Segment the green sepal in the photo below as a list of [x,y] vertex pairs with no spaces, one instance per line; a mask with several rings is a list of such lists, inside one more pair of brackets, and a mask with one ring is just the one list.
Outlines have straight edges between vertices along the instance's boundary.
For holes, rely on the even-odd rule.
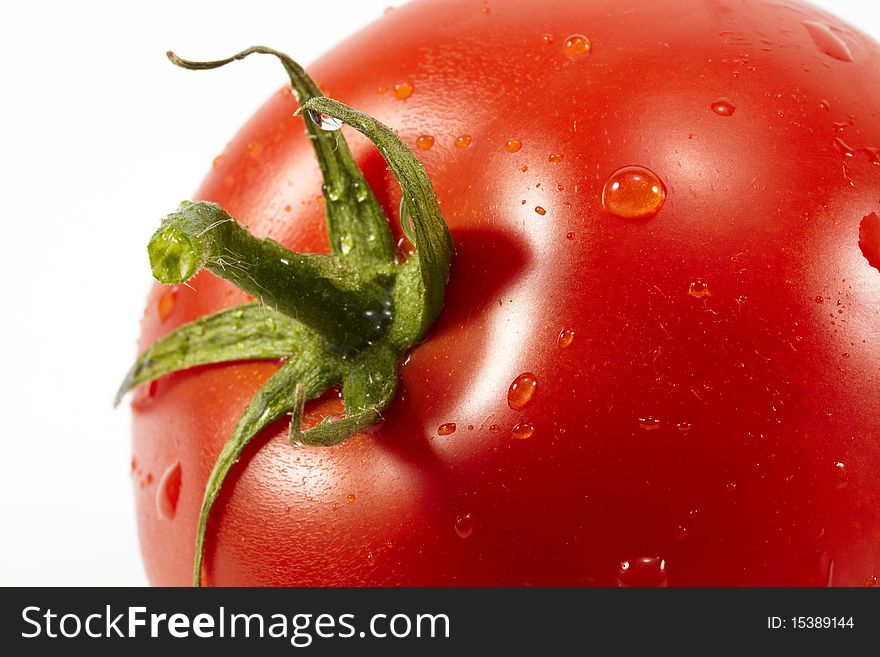
[[282,358],[298,353],[303,345],[315,339],[305,327],[286,316],[257,303],[252,303],[224,310],[183,325],[157,341],[140,356],[126,376],[117,393],[114,405],[118,404],[127,392],[138,385],[149,382],[167,374],[201,365],[233,361]]
[[326,97],[316,97],[300,105],[300,111],[312,110],[337,118],[362,133],[376,145],[401,187],[403,200],[414,228],[418,261],[424,290],[420,334],[424,333],[441,312],[453,254],[453,244],[447,225],[441,214],[431,182],[421,162],[397,134],[381,122],[340,102]]
[[209,476],[200,512],[195,549],[193,580],[194,586],[201,586],[201,568],[204,556],[204,543],[208,518],[222,486],[230,471],[249,443],[261,430],[290,411],[296,405],[298,385],[303,400],[315,397],[332,385],[339,377],[336,367],[339,358],[316,340],[301,343],[298,355],[287,362],[269,379],[251,400],[232,435],[224,445]]

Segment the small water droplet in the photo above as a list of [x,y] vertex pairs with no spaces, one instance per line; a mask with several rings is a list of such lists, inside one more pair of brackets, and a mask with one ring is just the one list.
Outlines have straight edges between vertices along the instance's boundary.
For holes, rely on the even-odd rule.
[[489,431],[493,433],[497,433],[501,432],[501,427],[497,424],[493,424],[489,426]]
[[438,427],[437,433],[441,436],[452,435],[456,430],[456,423],[444,423]]
[[430,135],[424,134],[417,137],[416,142],[417,147],[422,150],[429,150],[433,146],[435,142],[435,138]]
[[505,147],[505,151],[512,153],[518,152],[521,148],[522,144],[521,140],[515,139],[511,139],[506,142]]
[[668,583],[667,566],[665,560],[659,557],[639,557],[628,559],[620,563],[617,571],[616,582],[619,587],[666,587]]
[[472,535],[475,527],[475,522],[471,513],[464,513],[457,515],[454,525],[456,534],[461,538],[465,539]]
[[553,43],[554,40],[552,35],[548,33],[541,36],[542,40],[545,44],[549,44]]
[[878,576],[875,574],[871,574],[866,580],[864,584],[865,587],[872,588],[876,587],[878,583]]
[[880,216],[876,213],[871,213],[863,218],[860,223],[858,245],[863,255],[871,266],[880,271]]
[[711,104],[711,110],[716,114],[720,116],[729,117],[734,113],[736,108],[730,100],[726,98],[719,98]]
[[711,296],[711,292],[707,283],[701,279],[696,279],[690,283],[688,290],[689,295],[697,299]]
[[466,148],[470,146],[472,141],[472,136],[464,134],[466,135],[460,135],[456,138],[455,142],[455,146],[459,148]]
[[666,189],[663,183],[657,175],[648,169],[640,166],[626,166],[615,171],[607,180],[602,191],[602,204],[606,211],[618,217],[630,219],[638,219],[651,217],[660,211],[665,202],[666,196]]
[[845,41],[837,34],[832,29],[828,24],[817,21],[804,21],[803,24],[809,33],[819,50],[831,57],[837,60],[845,62],[853,62],[851,51]]
[[563,155],[556,153],[551,153],[548,158],[551,163],[558,163],[562,161],[563,159]]
[[215,157],[212,162],[212,167],[215,169],[219,168],[223,165],[224,161],[224,156],[220,155],[216,157]]
[[349,504],[353,504],[356,500],[356,495],[353,493],[349,493],[346,498],[347,503]]
[[541,216],[544,216],[546,213],[546,209],[541,206],[536,206],[535,209],[535,213],[536,213]]
[[564,349],[569,347],[572,343],[575,337],[575,333],[573,329],[569,328],[563,328],[558,337],[558,347]]
[[137,460],[135,456],[132,456],[130,462],[130,474],[133,475],[136,473],[137,469]]
[[568,232],[565,237],[569,240],[573,240],[575,236],[576,235],[572,232]]
[[846,143],[843,139],[839,137],[835,137],[832,141],[834,147],[837,152],[841,155],[845,157],[854,157],[855,149]]
[[839,461],[834,463],[834,480],[836,488],[843,488],[847,486],[848,482],[848,475],[845,463]]
[[387,93],[387,87],[383,86],[379,86],[378,88],[377,86],[377,94],[381,94],[380,95]]
[[660,429],[662,424],[660,419],[649,416],[643,418],[639,418],[639,428],[644,431],[655,431]]
[[507,398],[508,404],[510,408],[516,410],[522,408],[530,402],[536,391],[538,383],[535,375],[530,372],[526,372],[517,376],[511,384],[508,391]]
[[825,111],[830,111],[830,105],[827,100],[822,99],[819,103],[819,108]]
[[176,462],[167,468],[160,479],[156,494],[156,503],[158,515],[165,520],[171,520],[175,515],[179,498],[182,479],[182,472],[180,462]]
[[165,321],[171,314],[175,305],[179,290],[179,286],[175,285],[165,287],[158,301],[157,307],[160,320]]
[[331,132],[339,130],[344,125],[342,120],[324,113],[321,113],[315,110],[309,109],[307,113],[311,121],[322,130]]
[[724,484],[724,486],[725,490],[729,492],[735,492],[737,486],[736,482],[728,482]]
[[366,557],[366,561],[369,567],[370,565],[371,567],[375,565],[375,559],[373,554],[371,550],[367,555]]
[[832,127],[834,132],[842,132],[850,125],[849,122],[844,122],[832,122]]
[[818,304],[824,304],[824,297],[820,296],[816,296],[815,298],[815,302]]
[[692,426],[690,422],[683,421],[676,424],[676,429],[681,432],[685,433],[691,430]]
[[566,38],[562,49],[565,55],[573,58],[582,56],[591,52],[591,40],[582,34],[572,34]]
[[528,171],[528,167],[527,165],[523,165],[521,168],[522,173],[523,172],[527,172]]
[[393,94],[396,98],[400,100],[404,100],[408,98],[412,95],[414,88],[412,84],[408,82],[398,82],[393,87]]
[[258,154],[261,148],[260,144],[256,142],[252,142],[247,144],[247,150],[250,155],[254,156]]
[[673,535],[676,540],[681,541],[685,539],[687,535],[688,530],[687,526],[683,525],[677,525],[673,531]]
[[880,148],[872,147],[864,147],[857,150],[865,155],[869,162],[875,165],[880,165]]
[[534,433],[535,429],[533,425],[524,421],[523,423],[519,423],[514,426],[511,431],[511,437],[518,440],[525,440],[531,438]]

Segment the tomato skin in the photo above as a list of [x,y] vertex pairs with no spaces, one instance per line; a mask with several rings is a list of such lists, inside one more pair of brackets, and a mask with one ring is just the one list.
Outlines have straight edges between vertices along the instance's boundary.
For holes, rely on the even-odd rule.
[[[485,14],[479,1],[447,0],[405,4],[347,41],[309,69],[325,92],[389,124],[412,146],[425,133],[436,138],[430,150],[415,149],[429,172],[457,247],[445,309],[426,342],[415,349],[401,371],[401,392],[382,424],[336,448],[290,448],[282,421],[253,441],[225,486],[209,522],[204,580],[211,585],[862,585],[880,570],[880,440],[880,274],[858,246],[860,222],[880,205],[880,169],[861,148],[880,146],[880,89],[871,83],[880,60],[878,45],[857,31],[805,4],[632,0],[625,10],[616,0],[495,2]],[[199,506],[213,461],[254,391],[275,369],[273,362],[209,366],[170,376],[135,392],[133,419],[139,530],[148,577],[156,585],[188,585]],[[252,230],[300,251],[328,251],[318,170],[289,93],[269,99],[217,161],[195,198],[218,202]],[[244,294],[203,273],[159,315],[160,286],[153,288],[144,317],[140,350],[186,321],[244,301]],[[668,190],[664,206],[650,219],[621,219],[602,209],[602,186],[614,171],[631,164],[656,172]],[[395,217],[399,191],[376,150],[353,134],[351,148],[388,212]],[[182,466],[179,498],[172,520],[157,512],[157,481],[174,462]],[[853,61],[826,54],[803,22],[831,24]],[[532,400],[516,411],[507,405],[508,386],[525,371],[538,380]],[[310,406],[307,421],[342,410],[332,391]],[[562,48],[572,33],[589,37],[590,53],[570,58]],[[621,563],[642,559],[661,572],[642,579],[621,571]],[[534,426],[532,437],[517,441],[510,433],[521,422]],[[413,85],[412,96],[399,101],[390,89],[403,81]],[[575,331],[571,345],[561,349],[557,337],[565,328]],[[437,435],[445,423],[456,423],[455,433]],[[454,144],[462,134],[472,137],[466,149]],[[712,110],[721,98],[735,109]]]

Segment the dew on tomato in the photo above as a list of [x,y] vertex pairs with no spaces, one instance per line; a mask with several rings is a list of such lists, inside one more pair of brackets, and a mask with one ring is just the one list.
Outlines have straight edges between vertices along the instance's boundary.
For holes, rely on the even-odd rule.
[[417,147],[421,150],[428,150],[435,144],[435,139],[432,135],[424,134],[417,137],[416,142]]
[[710,290],[707,282],[701,279],[696,279],[689,284],[688,291],[688,295],[698,299],[711,296],[711,290]]
[[726,98],[720,98],[711,104],[711,109],[716,115],[727,117],[733,115],[736,108],[730,100]]
[[404,100],[408,98],[413,94],[414,88],[412,84],[408,82],[399,82],[394,85],[392,90],[395,97],[400,100]]
[[845,462],[839,461],[834,463],[834,480],[836,488],[842,488],[848,485],[848,474]]
[[546,215],[546,209],[541,206],[536,206],[534,210],[536,214],[542,216]]
[[471,536],[475,528],[475,519],[471,513],[468,512],[457,515],[454,524],[454,529],[459,538],[465,539]]
[[845,62],[853,62],[852,54],[846,42],[827,23],[819,21],[804,21],[803,24],[813,40],[818,49],[825,54],[837,60]]
[[575,335],[575,331],[571,328],[563,328],[560,333],[557,340],[558,347],[562,349],[568,348],[573,343]]
[[846,142],[840,137],[833,137],[832,143],[836,151],[841,155],[848,158],[854,157],[855,149]]
[[350,493],[346,496],[346,500],[348,504],[353,504],[356,500],[356,496],[354,493]]
[[563,155],[556,153],[551,153],[548,158],[549,161],[553,163],[558,163],[562,161],[563,159]]
[[182,480],[182,470],[179,462],[176,462],[167,467],[160,479],[156,492],[156,506],[159,517],[166,520],[170,520],[174,518],[177,508]]
[[164,321],[168,319],[174,309],[179,291],[179,286],[173,285],[164,289],[158,301],[157,307],[160,320]]
[[528,422],[522,422],[516,424],[512,429],[510,434],[513,439],[520,440],[526,440],[532,437],[535,431],[534,425]]
[[666,188],[661,179],[652,171],[642,166],[625,166],[613,172],[604,185],[602,192],[602,204],[606,211],[618,217],[629,219],[640,219],[652,217],[658,213],[665,203],[666,197]]
[[648,416],[647,417],[639,418],[638,424],[640,429],[644,431],[656,431],[660,429],[663,423],[657,418]]
[[492,433],[497,433],[501,432],[502,429],[501,429],[500,425],[496,424],[492,424],[491,426],[490,424],[489,431]]
[[455,423],[444,423],[439,426],[437,430],[438,435],[443,436],[447,436],[455,433],[457,427]]
[[519,151],[522,147],[522,141],[518,139],[509,139],[505,144],[505,149],[507,152],[514,153]]
[[566,38],[562,48],[565,55],[572,58],[580,57],[590,53],[592,46],[590,39],[582,34],[572,34]]
[[526,406],[532,399],[537,389],[538,383],[537,379],[533,373],[529,372],[525,372],[517,376],[511,384],[508,390],[507,397],[508,406],[512,409],[517,410]]
[[621,562],[618,567],[616,575],[616,582],[619,587],[666,587],[668,583],[667,565],[664,558],[643,556],[630,558]]

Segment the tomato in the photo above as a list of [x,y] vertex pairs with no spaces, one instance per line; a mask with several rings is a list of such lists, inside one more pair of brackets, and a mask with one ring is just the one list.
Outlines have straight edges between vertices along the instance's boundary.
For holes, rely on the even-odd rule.
[[[871,585],[880,569],[880,211],[880,89],[873,82],[880,59],[878,45],[852,27],[802,3],[563,0],[428,0],[400,7],[342,44],[309,69],[325,93],[392,125],[418,155],[431,177],[456,247],[445,308],[425,341],[405,358],[397,397],[379,424],[336,447],[290,447],[282,419],[251,442],[224,485],[208,522],[203,580],[210,585]],[[141,544],[149,580],[156,585],[189,584],[200,503],[213,462],[254,392],[279,367],[275,361],[204,366],[168,376],[136,391],[133,405],[135,485]],[[272,96],[215,161],[196,198],[217,202],[258,235],[269,235],[298,252],[328,251],[320,175],[288,88]],[[184,323],[247,300],[243,292],[204,272],[188,287],[152,289],[143,323],[141,350]],[[353,153],[390,217],[396,217],[400,191],[375,147],[346,127]],[[307,423],[343,411],[333,390],[307,406]]]

